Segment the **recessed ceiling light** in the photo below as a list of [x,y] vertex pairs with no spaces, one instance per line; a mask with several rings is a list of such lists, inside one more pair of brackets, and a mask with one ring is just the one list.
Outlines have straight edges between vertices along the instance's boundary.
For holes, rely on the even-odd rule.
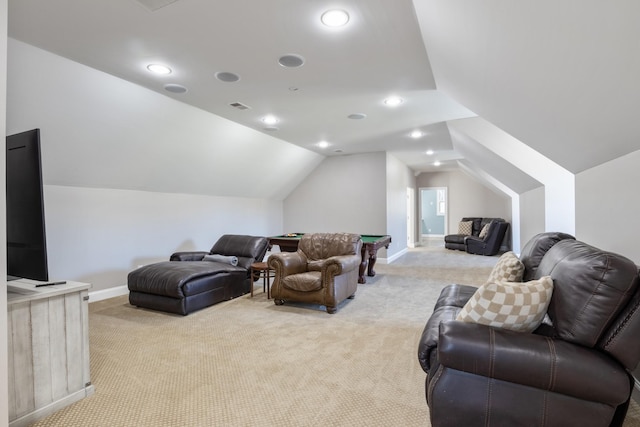
[[230,72],[216,72],[215,77],[219,80],[225,82],[235,82],[239,80],[240,80],[240,76],[234,73]]
[[324,149],[328,147],[329,147],[330,144],[326,141],[321,141],[317,143],[317,145],[318,147]]
[[403,100],[402,98],[398,97],[390,97],[384,100],[385,105],[392,107],[398,106],[398,105],[402,104]]
[[436,161],[432,164],[437,167],[441,165],[441,162],[440,161]]
[[157,74],[166,75],[171,73],[172,71],[170,68],[164,65],[158,64],[151,64],[147,66],[148,70]]
[[355,114],[351,114],[347,117],[350,119],[357,120],[363,119],[367,117],[367,115],[363,113],[353,113]]
[[293,54],[288,54],[280,57],[278,61],[280,65],[289,68],[295,68],[299,67],[303,65],[305,61],[303,57],[299,55]]
[[434,154],[434,151],[430,149],[426,151],[426,155],[430,155],[430,156]]
[[334,10],[329,10],[323,13],[321,17],[321,20],[323,24],[329,27],[339,27],[344,25],[348,23],[349,19],[349,15],[346,11],[339,9],[332,9]]
[[181,85],[177,84],[168,84],[164,85],[164,90],[174,93],[183,93],[187,92],[187,88]]
[[422,132],[418,130],[415,130],[410,134],[411,138],[417,139],[422,137],[423,135],[423,133]]
[[273,125],[279,122],[279,119],[276,117],[272,115],[268,115],[264,117],[263,116],[262,120],[264,123],[269,125]]

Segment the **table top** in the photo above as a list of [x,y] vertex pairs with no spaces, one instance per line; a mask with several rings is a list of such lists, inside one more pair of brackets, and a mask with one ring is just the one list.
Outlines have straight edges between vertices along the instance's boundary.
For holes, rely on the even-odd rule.
[[[390,238],[390,235],[374,235],[360,234],[364,244],[365,243],[371,243],[383,239]],[[277,236],[273,236],[268,239],[287,239],[296,240],[301,238],[305,233],[288,233],[290,234],[285,234]]]
[[71,281],[65,281],[65,283],[48,286],[36,286],[45,283],[51,283],[54,281],[42,282],[29,279],[10,280],[7,284],[7,304],[14,304],[26,301],[30,301],[38,299],[49,298],[59,295],[90,289],[91,284]]

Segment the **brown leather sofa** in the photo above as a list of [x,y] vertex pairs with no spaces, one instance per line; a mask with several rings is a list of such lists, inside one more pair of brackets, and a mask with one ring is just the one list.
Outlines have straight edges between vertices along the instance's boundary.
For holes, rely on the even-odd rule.
[[543,322],[533,333],[516,332],[475,323],[467,323],[454,319],[475,291],[475,286],[451,285],[444,288],[425,327],[419,344],[418,359],[426,374],[426,395],[432,426],[622,426],[634,384],[631,373],[640,359],[640,299],[638,267],[625,257],[597,249],[562,233],[541,233],[526,244],[520,258],[525,268],[523,281],[552,276],[554,287],[547,313],[552,325]]
[[347,233],[315,233],[303,235],[300,241],[296,252],[284,252],[272,254],[268,259],[268,266],[276,272],[271,292],[276,305],[282,305],[286,300],[323,305],[330,314],[335,313],[339,304],[347,298],[352,298],[357,290],[362,242],[360,235]]
[[157,310],[185,315],[208,306],[243,295],[249,292],[253,284],[250,275],[250,267],[252,263],[262,261],[267,251],[268,241],[266,237],[239,235],[222,235],[209,252],[201,251],[177,252],[171,255],[170,260],[140,267],[128,274],[129,301],[132,305]]

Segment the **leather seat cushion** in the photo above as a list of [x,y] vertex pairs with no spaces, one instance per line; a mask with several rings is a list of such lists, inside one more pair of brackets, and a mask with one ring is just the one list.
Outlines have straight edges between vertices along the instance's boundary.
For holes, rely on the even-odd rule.
[[321,271],[309,271],[284,277],[282,283],[284,288],[300,292],[307,292],[316,291],[322,289]]

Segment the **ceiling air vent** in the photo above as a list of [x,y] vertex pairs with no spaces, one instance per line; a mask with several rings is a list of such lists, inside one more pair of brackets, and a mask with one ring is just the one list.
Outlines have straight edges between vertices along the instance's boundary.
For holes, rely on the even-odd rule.
[[245,110],[250,109],[250,107],[239,102],[235,102],[230,104],[229,105],[240,110]]
[[153,12],[159,9],[169,5],[177,1],[178,0],[136,0],[137,4],[138,3],[151,12]]

